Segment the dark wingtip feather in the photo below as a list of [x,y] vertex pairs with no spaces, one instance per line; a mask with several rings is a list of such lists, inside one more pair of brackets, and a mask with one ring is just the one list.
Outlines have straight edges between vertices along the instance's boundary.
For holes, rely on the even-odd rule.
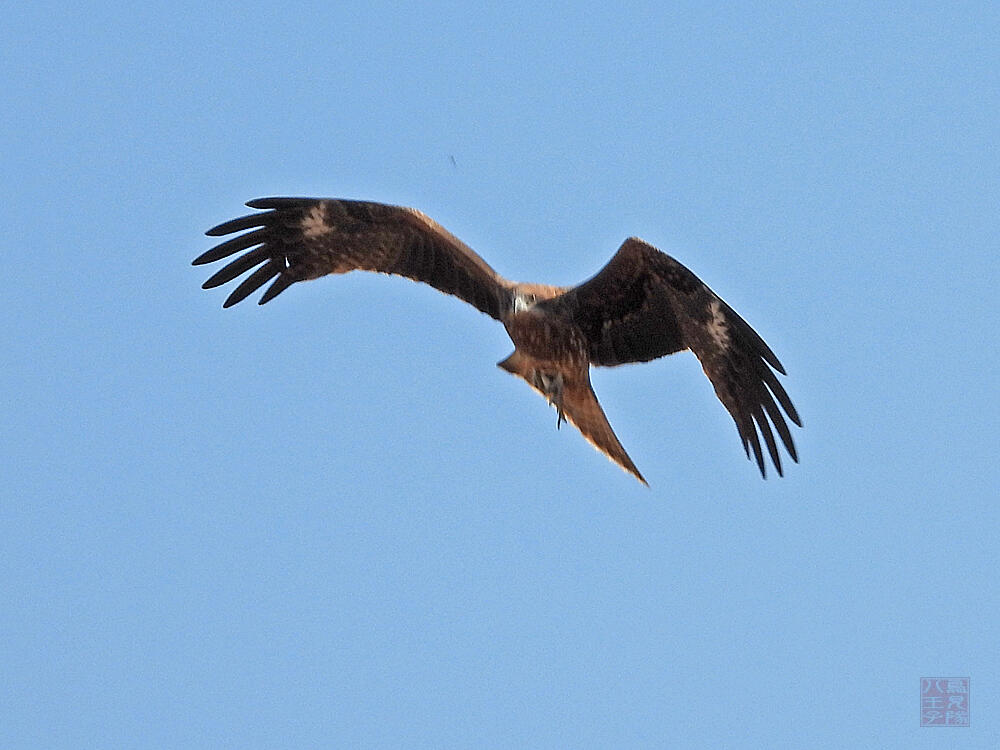
[[791,401],[789,400],[787,406],[786,404],[782,404],[791,420],[799,427],[803,427],[803,423],[800,416]]
[[212,248],[198,256],[192,261],[192,265],[195,266],[207,264],[220,259],[217,254],[216,248]]
[[263,305],[277,296],[290,286],[294,281],[284,274],[280,274],[276,280],[269,286],[258,302],[258,305]]
[[201,265],[217,261],[243,250],[266,242],[268,237],[268,228],[262,228],[232,238],[210,249],[195,259],[191,264],[196,265]]
[[763,437],[769,455],[777,471],[779,476],[783,476],[780,457],[771,427],[764,414],[763,409],[758,404],[753,411],[753,417],[756,421],[760,432]]
[[766,473],[760,441],[755,425],[752,419],[747,415],[743,417],[743,421],[738,417],[734,415],[734,420],[748,460],[751,458],[750,451],[752,449],[754,458],[762,475],[766,480]]
[[766,342],[744,321],[750,334],[750,338],[760,356],[772,367],[778,372],[783,375],[787,375],[785,368]]
[[247,229],[266,225],[270,215],[265,213],[256,213],[226,221],[213,227],[204,233],[208,236],[222,236]]
[[790,456],[797,462],[798,460],[795,446],[788,426],[784,418],[770,393],[764,390],[762,397],[763,406],[774,426],[777,430],[786,449]]
[[211,289],[227,283],[268,259],[268,251],[266,246],[261,246],[239,257],[219,270],[203,283],[202,289]]
[[755,427],[751,421],[748,426],[750,442],[754,457],[761,473],[762,477],[766,479],[766,472],[760,440]]
[[773,351],[758,333],[737,313],[726,303],[720,299],[728,318],[728,322],[740,333],[749,347],[753,350],[782,375],[787,375],[785,369]]
[[244,299],[280,273],[280,268],[273,262],[268,262],[257,269],[240,283],[237,287],[229,296],[223,304],[223,308],[231,307]]
[[321,199],[302,197],[264,197],[248,201],[244,204],[250,208],[261,209],[276,209],[302,207],[313,203]]
[[787,375],[785,368],[778,358],[764,340],[751,328],[751,330],[758,345],[758,352],[763,359],[775,370],[782,375]]
[[759,369],[763,381],[777,399],[789,417],[797,426],[802,427],[802,422],[800,417],[790,398],[784,388],[773,373],[765,367]]
[[795,463],[800,462],[795,444],[791,437],[790,432],[784,423],[782,420],[782,423],[784,430],[789,432],[789,436],[786,442],[783,438],[783,440],[787,451]]

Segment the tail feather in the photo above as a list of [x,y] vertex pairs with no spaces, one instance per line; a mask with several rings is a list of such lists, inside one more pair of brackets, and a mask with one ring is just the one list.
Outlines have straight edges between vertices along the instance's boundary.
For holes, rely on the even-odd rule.
[[[646,486],[648,484],[628,455],[615,434],[591,386],[588,367],[584,367],[577,371],[563,372],[564,380],[562,408],[568,421],[578,429],[587,441],[611,460]],[[531,360],[515,350],[508,358],[498,363],[500,368],[522,378],[534,389],[545,396],[533,383]]]
[[645,485],[649,485],[632,461],[616,436],[593,390],[588,377],[584,383],[574,383],[564,391],[563,408],[567,418],[583,435],[591,444],[626,471],[634,476]]

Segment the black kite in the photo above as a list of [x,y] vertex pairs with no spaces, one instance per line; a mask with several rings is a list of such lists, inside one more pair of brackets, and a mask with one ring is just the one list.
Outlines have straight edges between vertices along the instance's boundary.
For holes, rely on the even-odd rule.
[[252,271],[225,300],[224,307],[234,305],[270,281],[258,304],[268,302],[296,282],[359,269],[401,275],[456,296],[503,323],[516,350],[497,366],[523,379],[557,408],[557,426],[567,419],[598,449],[641,482],[646,483],[616,437],[592,389],[588,368],[649,361],[688,348],[697,356],[716,393],[733,418],[748,458],[751,449],[762,476],[766,476],[760,436],[780,476],[783,470],[771,423],[792,459],[799,460],[784,414],[799,427],[802,421],[772,369],[785,375],[784,367],[760,336],[733,310],[685,266],[638,238],[628,238],[598,275],[574,288],[511,282],[497,274],[480,256],[423,213],[409,208],[351,200],[299,198],[265,198],[247,202],[248,207],[267,210],[228,221],[207,231],[210,237],[247,231],[203,253],[193,264],[206,264],[246,251],[208,279],[202,287],[214,288]]

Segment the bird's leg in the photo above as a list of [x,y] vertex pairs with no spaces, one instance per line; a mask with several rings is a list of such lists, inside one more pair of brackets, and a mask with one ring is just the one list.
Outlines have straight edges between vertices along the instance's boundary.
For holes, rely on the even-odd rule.
[[563,407],[563,378],[561,373],[551,375],[540,371],[536,371],[533,378],[535,387],[545,395],[549,404],[555,407],[557,411],[557,429],[559,429],[562,423],[567,421]]
[[563,408],[563,387],[562,376],[558,374],[551,384],[551,388],[549,392],[549,403],[555,407],[557,411],[557,430],[560,429],[561,423],[566,421],[565,414]]

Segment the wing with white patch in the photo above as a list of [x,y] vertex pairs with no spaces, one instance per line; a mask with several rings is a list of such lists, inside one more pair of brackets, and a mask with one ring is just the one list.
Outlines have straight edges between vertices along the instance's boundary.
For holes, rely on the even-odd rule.
[[258,304],[264,304],[296,282],[354,270],[364,270],[398,275],[428,284],[445,293],[458,297],[498,320],[509,303],[511,284],[498,275],[479,255],[424,214],[413,209],[370,202],[334,199],[292,198],[266,198],[247,202],[248,207],[267,210],[223,223],[205,233],[212,237],[244,232],[200,255],[192,264],[206,264],[243,252],[203,284],[207,290],[248,274],[226,299],[224,308],[237,303],[270,281]]
[[698,358],[719,399],[730,413],[735,423],[745,451],[749,457],[751,449],[762,476],[767,476],[760,440],[761,436],[779,477],[784,474],[774,434],[776,430],[790,457],[797,462],[798,456],[785,416],[801,428],[803,422],[772,368],[785,375],[784,369],[753,329],[723,301],[713,294],[705,315],[692,317],[685,321],[688,345]]
[[698,357],[717,394],[733,418],[748,457],[751,448],[762,475],[767,476],[760,441],[761,436],[779,474],[783,474],[774,434],[776,430],[791,458],[797,462],[797,453],[784,415],[801,427],[801,419],[773,371],[786,374],[780,362],[760,336],[734,311],[689,269],[642,240],[633,237],[625,241],[611,261],[593,278],[558,297],[538,304],[574,320],[589,342],[591,364],[609,366],[655,359],[688,348]]

